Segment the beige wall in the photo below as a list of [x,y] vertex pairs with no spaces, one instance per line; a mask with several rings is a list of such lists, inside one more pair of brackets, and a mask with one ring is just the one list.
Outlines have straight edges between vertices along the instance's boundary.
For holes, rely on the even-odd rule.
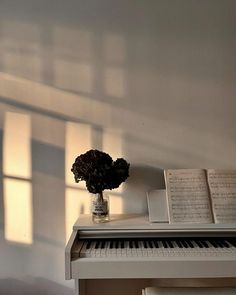
[[[25,244],[16,239],[13,243],[6,239],[6,190],[0,189],[1,253],[3,257],[0,268],[0,290],[22,290],[22,294],[33,289],[44,294],[60,294],[57,289],[64,285],[61,294],[71,294],[72,284],[64,281],[64,244],[74,215],[87,211],[88,197],[83,187],[75,188],[68,173],[73,154],[92,147],[103,148],[115,157],[125,157],[131,164],[130,177],[125,185],[111,196],[112,212],[147,212],[145,191],[155,188],[163,188],[163,168],[184,168],[201,167],[236,168],[235,156],[236,144],[235,128],[236,124],[235,110],[236,80],[236,34],[235,1],[182,1],[150,1],[47,1],[10,1],[0,1],[0,108],[1,148],[5,143],[7,114],[13,111],[12,128],[20,131],[22,122],[14,123],[14,114],[26,115],[30,126],[28,153],[30,172],[26,180],[30,186],[32,244]],[[21,181],[21,175],[5,175],[3,159],[1,188],[7,177]],[[74,201],[78,205],[74,211],[71,207]],[[2,154],[5,160],[6,147]]]

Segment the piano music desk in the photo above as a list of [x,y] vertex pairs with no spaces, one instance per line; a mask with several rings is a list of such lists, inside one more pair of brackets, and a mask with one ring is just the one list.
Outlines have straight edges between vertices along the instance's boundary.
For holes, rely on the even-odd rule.
[[65,267],[66,279],[75,279],[76,293],[80,295],[86,294],[91,295],[107,294],[118,295],[122,289],[122,295],[141,294],[141,289],[150,286],[196,286],[200,287],[207,286],[236,286],[236,224],[184,224],[150,223],[147,216],[132,214],[130,215],[112,215],[110,221],[102,224],[94,224],[90,215],[81,215],[75,224],[65,252]]

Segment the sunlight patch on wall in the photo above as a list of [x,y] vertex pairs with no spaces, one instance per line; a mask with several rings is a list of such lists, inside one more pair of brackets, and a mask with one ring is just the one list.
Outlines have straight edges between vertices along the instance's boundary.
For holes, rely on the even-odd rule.
[[3,155],[4,153],[3,162],[3,171],[4,175],[25,178],[31,178],[31,138],[30,140],[31,132],[31,124],[29,115],[24,114],[7,112],[5,118],[4,132],[3,149]]
[[72,231],[72,228],[75,222],[81,213],[82,214],[90,214],[91,212],[90,205],[91,207],[91,197],[90,193],[84,190],[80,190],[71,188],[67,188],[66,190],[65,203],[66,212],[65,213],[66,218],[65,222],[66,234],[66,240],[67,242],[69,238]]
[[68,122],[66,122],[66,128],[65,157],[65,165],[66,185],[69,186],[74,186],[77,188],[81,188],[85,189],[86,187],[84,182],[76,183],[75,182],[73,174],[71,171],[72,165],[74,162],[76,157],[81,154],[84,153],[92,147],[92,130],[91,126],[87,124]]
[[32,243],[32,197],[31,186],[30,182],[26,181],[4,178],[4,212],[5,220],[4,224],[5,228],[5,238],[9,241],[30,244]]

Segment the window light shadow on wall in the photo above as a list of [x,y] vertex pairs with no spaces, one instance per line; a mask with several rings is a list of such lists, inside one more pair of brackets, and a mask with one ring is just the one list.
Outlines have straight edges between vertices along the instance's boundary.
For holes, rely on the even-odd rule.
[[31,174],[32,176],[31,167],[31,124],[30,117],[24,114],[9,112],[7,112],[5,118],[3,145],[3,155],[4,191],[3,189],[4,197],[4,230],[6,240],[22,243],[29,244],[33,243],[32,234],[32,199]]

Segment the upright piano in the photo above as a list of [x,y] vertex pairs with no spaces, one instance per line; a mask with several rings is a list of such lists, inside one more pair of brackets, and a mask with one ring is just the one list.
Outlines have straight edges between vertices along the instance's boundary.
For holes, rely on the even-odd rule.
[[147,216],[141,215],[113,215],[108,223],[94,224],[89,215],[81,215],[73,227],[73,231],[66,247],[65,260],[65,271],[66,279],[84,280],[91,279],[137,279],[144,278],[155,279],[220,278],[230,278],[234,280],[236,285],[236,224],[184,224],[150,223]]

